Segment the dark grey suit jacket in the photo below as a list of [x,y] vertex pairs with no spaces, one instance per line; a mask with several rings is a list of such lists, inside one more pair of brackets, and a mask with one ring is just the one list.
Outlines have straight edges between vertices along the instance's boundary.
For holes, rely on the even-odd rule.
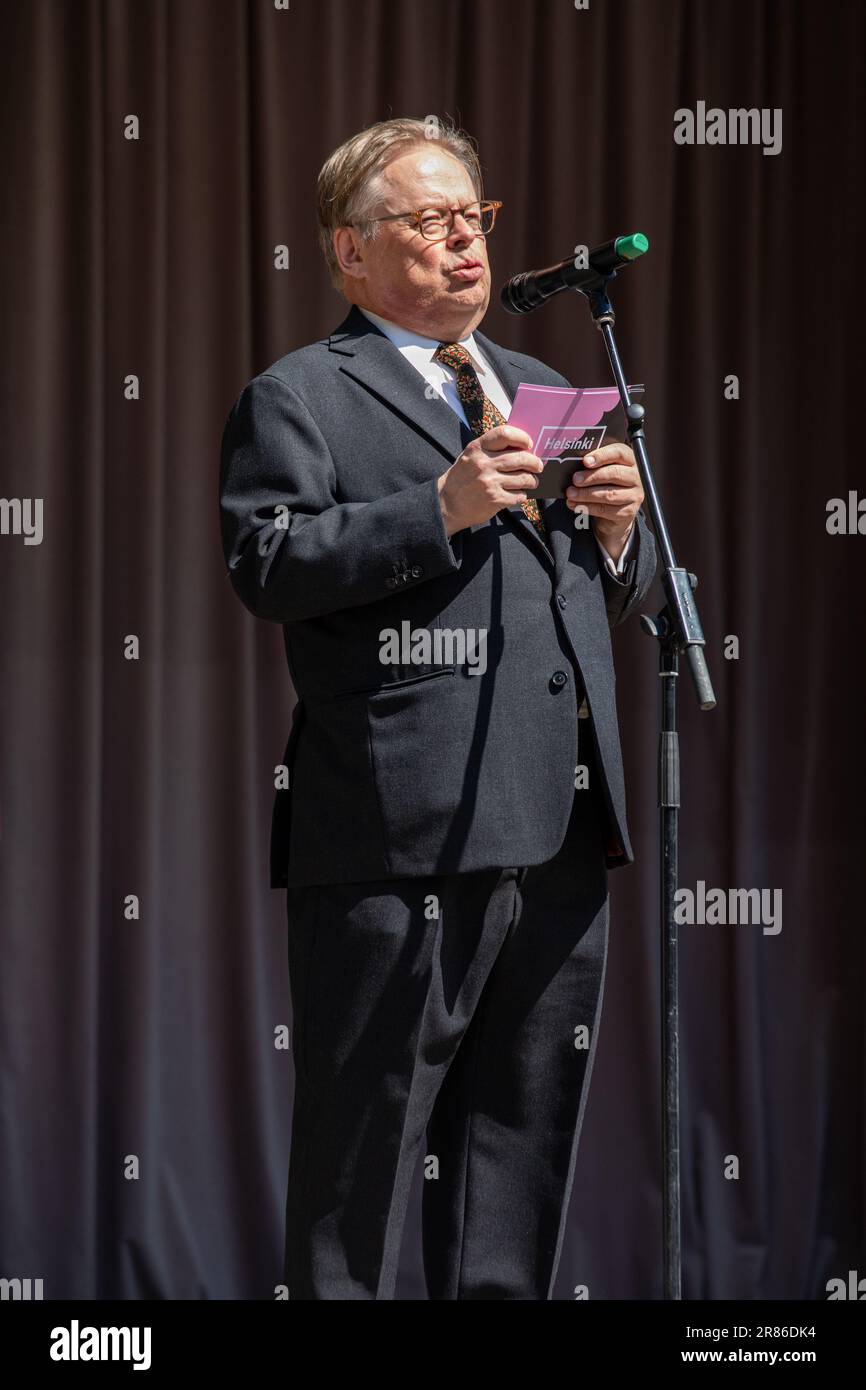
[[[472,437],[459,418],[367,317],[354,307],[331,336],[282,357],[243,388],[226,421],[221,455],[220,496],[223,547],[232,586],[253,615],[282,624],[290,674],[298,699],[284,760],[290,770],[290,787],[276,793],[271,836],[271,886],[332,883],[532,865],[553,857],[563,840],[573,801],[577,736],[593,738],[608,818],[606,864],[613,869],[634,859],[628,831],[609,629],[637,609],[656,572],[655,544],[641,512],[623,580],[607,573],[591,530],[577,528],[564,500],[540,501],[552,543],[549,550],[518,505],[448,538],[441,515],[437,482]],[[479,675],[459,660],[382,665],[380,650],[386,629],[415,634],[419,629],[485,630],[487,670]],[[520,382],[567,386],[566,378],[530,357],[502,348],[477,331],[475,335],[511,398]],[[585,693],[592,719],[577,719],[578,700]]]

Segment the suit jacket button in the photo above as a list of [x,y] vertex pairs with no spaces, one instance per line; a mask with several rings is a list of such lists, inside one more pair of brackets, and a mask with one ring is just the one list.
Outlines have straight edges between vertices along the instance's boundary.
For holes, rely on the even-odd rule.
[[414,578],[418,578],[422,575],[423,571],[422,567],[417,565],[413,565],[411,569],[411,574]]
[[567,598],[560,594],[557,597],[557,602],[560,608],[563,609],[567,606]]
[[568,682],[568,675],[563,671],[559,670],[559,671],[554,672],[551,678],[551,685],[556,688],[561,688]]

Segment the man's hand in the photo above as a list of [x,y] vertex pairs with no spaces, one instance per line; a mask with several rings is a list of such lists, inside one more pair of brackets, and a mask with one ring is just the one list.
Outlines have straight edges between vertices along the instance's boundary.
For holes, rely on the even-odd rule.
[[574,511],[579,504],[590,514],[592,528],[596,537],[615,562],[619,559],[639,509],[644,500],[644,493],[633,451],[626,444],[614,443],[595,450],[583,459],[584,471],[574,472],[572,485],[566,490],[566,505]]
[[536,475],[543,471],[543,461],[531,452],[532,439],[524,430],[506,424],[497,426],[472,440],[450,468],[439,479],[440,501],[446,532],[449,536],[471,525],[486,522],[500,509],[522,503],[538,485]]

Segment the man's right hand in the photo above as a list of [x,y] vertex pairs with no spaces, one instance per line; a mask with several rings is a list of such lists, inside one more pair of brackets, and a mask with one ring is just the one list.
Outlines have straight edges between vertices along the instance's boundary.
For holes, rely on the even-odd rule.
[[486,522],[500,509],[522,503],[537,488],[537,476],[544,467],[543,461],[531,451],[532,439],[524,430],[505,424],[497,426],[472,440],[450,468],[439,479],[440,504],[448,537],[469,526]]

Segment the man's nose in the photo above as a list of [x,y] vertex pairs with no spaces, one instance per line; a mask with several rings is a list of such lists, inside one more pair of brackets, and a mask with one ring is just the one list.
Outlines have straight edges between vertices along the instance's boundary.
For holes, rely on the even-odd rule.
[[456,212],[453,215],[452,228],[448,238],[449,243],[455,241],[467,242],[465,244],[471,244],[479,234],[477,230],[473,229],[470,225],[464,218],[462,213]]

